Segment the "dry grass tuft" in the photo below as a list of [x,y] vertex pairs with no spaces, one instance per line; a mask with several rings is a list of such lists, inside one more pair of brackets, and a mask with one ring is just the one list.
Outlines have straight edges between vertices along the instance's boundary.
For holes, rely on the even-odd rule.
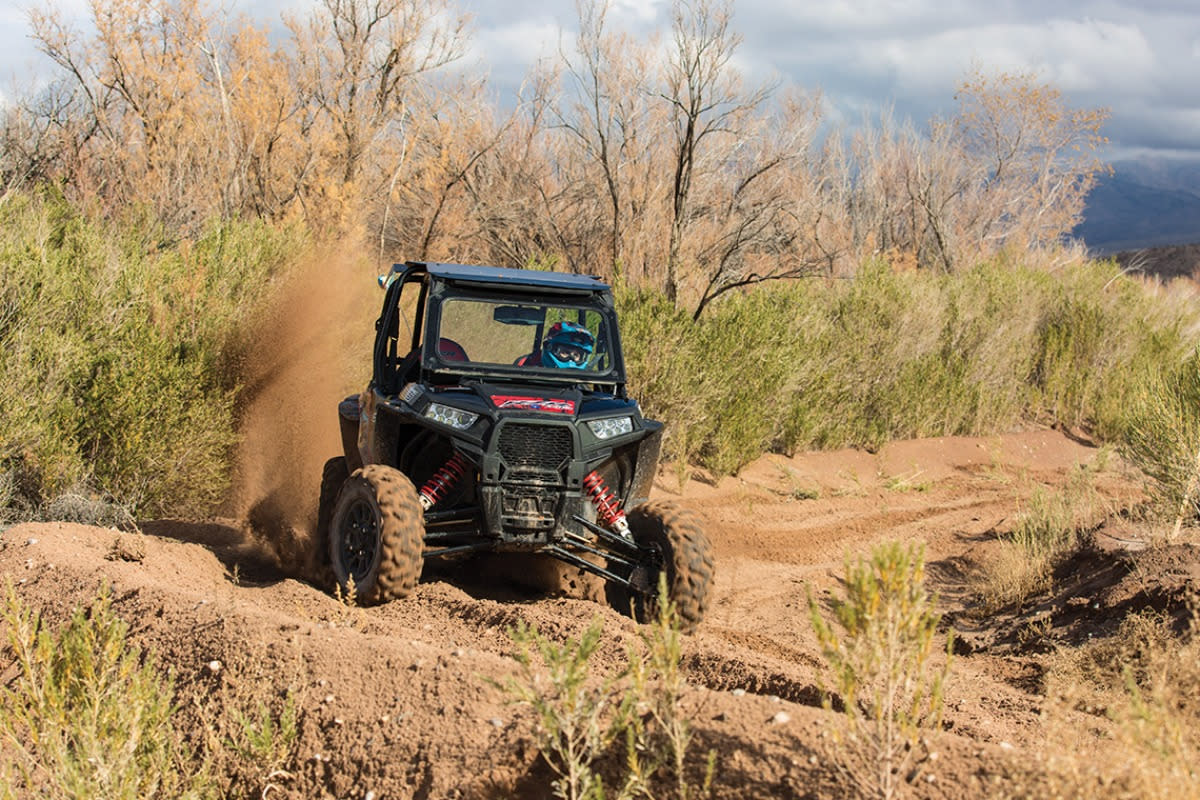
[[997,553],[986,562],[976,584],[976,594],[982,599],[986,613],[1024,602],[1031,596],[1049,587],[1054,567],[1066,556],[1078,547],[1082,530],[1093,523],[1103,503],[1095,487],[1095,477],[1104,465],[1099,462],[1094,466],[1078,466],[1073,469],[1065,487],[1061,490],[1035,489],[1027,506],[1019,513],[1011,533],[1001,539]]
[[[1116,635],[1058,655],[1047,675],[1047,718],[1052,736],[1060,737],[1062,756],[1048,759],[1049,768],[1067,784],[1076,787],[1075,796],[1095,796],[1096,787],[1104,787],[1104,795],[1160,800],[1200,797],[1200,641],[1194,637],[1197,599],[1192,595],[1191,629],[1179,633],[1165,614],[1147,612],[1131,615],[1123,622]],[[1081,746],[1081,736],[1087,737],[1087,745]]]

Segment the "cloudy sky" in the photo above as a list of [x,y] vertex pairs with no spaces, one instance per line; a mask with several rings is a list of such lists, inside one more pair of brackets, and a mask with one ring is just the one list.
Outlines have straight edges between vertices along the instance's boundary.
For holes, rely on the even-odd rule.
[[[1112,117],[1104,130],[1115,146],[1110,157],[1149,153],[1200,157],[1200,0],[735,0],[734,26],[744,39],[736,61],[750,81],[776,80],[824,92],[833,115],[851,123],[890,104],[898,116],[923,122],[935,113],[952,111],[954,87],[974,63],[989,71],[1033,71],[1063,91],[1072,106],[1111,108]],[[463,68],[485,70],[499,89],[514,87],[535,59],[554,56],[560,40],[570,43],[575,22],[574,0],[459,0],[459,6],[473,15],[472,50]],[[0,87],[29,81],[41,64],[28,38],[27,0],[0,0]],[[609,23],[639,33],[669,28],[669,0],[614,0]],[[270,3],[239,3],[257,16],[265,6],[303,8],[306,0],[276,0]],[[60,0],[60,7],[82,9],[86,0]]]

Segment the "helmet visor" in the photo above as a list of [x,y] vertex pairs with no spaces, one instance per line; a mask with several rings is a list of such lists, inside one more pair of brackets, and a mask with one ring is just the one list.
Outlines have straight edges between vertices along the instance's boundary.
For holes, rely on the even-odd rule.
[[586,364],[591,355],[591,348],[578,344],[562,341],[550,343],[549,351],[556,361],[562,363],[582,366]]

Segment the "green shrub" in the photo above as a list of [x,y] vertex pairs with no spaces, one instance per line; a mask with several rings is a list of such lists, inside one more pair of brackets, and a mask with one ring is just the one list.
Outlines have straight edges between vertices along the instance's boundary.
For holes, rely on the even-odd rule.
[[500,684],[515,701],[532,707],[537,721],[535,735],[539,752],[559,777],[552,784],[553,796],[567,800],[604,797],[603,786],[594,764],[615,740],[624,735],[632,710],[629,698],[613,688],[625,675],[621,673],[600,679],[593,675],[591,658],[601,641],[602,624],[596,619],[579,639],[557,644],[523,622],[509,631],[516,646],[517,674]]
[[0,210],[0,469],[17,489],[8,500],[9,514],[43,507],[59,493],[83,487],[110,497],[141,515],[202,513],[221,497],[228,479],[230,454],[236,439],[233,412],[239,382],[238,335],[267,296],[275,274],[292,258],[301,239],[297,231],[249,222],[216,223],[196,241],[164,241],[158,226],[134,215],[107,222],[76,210],[48,189],[40,194],[10,197]]
[[[1110,264],[1072,264],[1052,273],[996,261],[958,274],[897,273],[882,262],[866,264],[852,281],[818,279],[766,285],[724,297],[695,322],[654,291],[617,288],[631,387],[649,415],[669,423],[664,455],[684,474],[696,462],[718,476],[732,473],[764,452],[850,446],[874,448],[893,438],[995,433],[1029,422],[1089,425],[1103,437],[1121,437],[1129,429],[1128,410],[1150,377],[1173,370],[1193,344],[1184,333],[1195,314],[1162,302]],[[305,242],[302,231],[255,222],[215,223],[195,240],[167,241],[160,226],[134,211],[114,221],[79,211],[48,189],[38,194],[12,194],[0,210],[0,516],[7,520],[44,514],[52,500],[63,493],[106,498],[136,516],[204,514],[225,493],[236,439],[237,407],[253,322]]]
[[0,694],[0,729],[9,741],[18,759],[16,765],[3,765],[2,771],[14,776],[25,789],[55,797],[104,800],[217,796],[203,763],[195,764],[171,726],[173,679],[160,675],[152,661],[126,642],[127,626],[112,613],[110,592],[105,588],[87,611],[77,608],[70,621],[59,633],[46,630],[38,614],[24,605],[8,583],[3,618],[9,647],[16,666],[16,676]]
[[895,273],[884,262],[865,265],[852,281],[801,280],[728,295],[696,323],[653,292],[618,292],[631,386],[648,414],[668,422],[667,459],[699,462],[717,475],[730,474],[768,449],[788,453],[802,448],[877,447],[892,439],[925,436],[991,434],[1032,422],[1089,426],[1104,438],[1121,436],[1130,400],[1150,375],[1180,361],[1190,344],[1183,332],[1195,313],[1164,301],[1108,263],[1071,264],[1055,272],[989,262],[961,274]]
[[[682,663],[683,634],[677,608],[666,596],[666,576],[660,576],[656,618],[639,630],[639,646],[629,649],[627,667],[601,676],[592,660],[600,645],[604,627],[597,618],[580,637],[557,643],[524,622],[509,630],[519,670],[503,682],[487,681],[504,690],[513,701],[534,709],[535,737],[541,755],[558,776],[551,788],[554,797],[603,799],[607,796],[618,798],[671,796],[681,799],[710,795],[717,754],[711,750],[701,764],[694,761],[692,714],[685,708],[684,695],[688,685]],[[602,782],[599,765],[602,761],[614,779],[610,795]],[[624,754],[618,766],[612,757],[624,743]]]
[[230,737],[225,745],[240,761],[241,765],[252,773],[247,779],[264,798],[272,788],[279,789],[278,782],[286,781],[290,776],[286,769],[294,758],[299,734],[299,717],[295,693],[288,691],[278,712],[260,698],[254,705],[254,710],[248,713],[242,710],[234,710]]
[[895,797],[915,756],[920,729],[936,726],[942,710],[942,690],[950,668],[951,641],[947,642],[945,657],[939,664],[935,657],[934,636],[940,617],[924,587],[923,551],[894,542],[876,547],[869,561],[846,562],[845,597],[833,602],[833,624],[826,621],[816,600],[810,597],[810,616],[836,692],[844,711],[845,729],[838,732],[843,761],[839,766],[864,796]]
[[648,787],[650,776],[665,767],[671,781],[671,795],[679,800],[710,795],[716,767],[716,750],[709,751],[699,785],[690,782],[689,772],[694,768],[692,716],[684,706],[684,693],[688,685],[682,663],[682,642],[681,621],[674,603],[668,599],[666,574],[660,574],[655,618],[640,631],[642,653],[631,656],[631,704],[641,713],[630,718],[630,736],[627,762],[632,768],[634,780],[626,782],[628,786]]
[[1200,516],[1200,493],[1196,490],[1200,475],[1200,350],[1196,350],[1184,363],[1166,373],[1149,378],[1134,395],[1127,415],[1121,452],[1148,476],[1155,497],[1163,514],[1175,517],[1176,533],[1184,520],[1193,520]]
[[1054,570],[1064,558],[1075,552],[1081,544],[1081,532],[1103,515],[1101,497],[1095,487],[1096,472],[1103,468],[1104,457],[1099,457],[1089,466],[1077,466],[1072,470],[1064,487],[1058,490],[1036,488],[1027,504],[1018,513],[1011,533],[1001,538],[998,552],[986,560],[976,590],[983,601],[987,613],[1009,605],[1023,603],[1031,595],[1049,587]]

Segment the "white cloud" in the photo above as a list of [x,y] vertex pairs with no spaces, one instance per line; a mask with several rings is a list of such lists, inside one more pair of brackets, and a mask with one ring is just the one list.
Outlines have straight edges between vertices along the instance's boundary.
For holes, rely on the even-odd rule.
[[612,5],[610,11],[610,19],[619,25],[631,23],[638,26],[649,24],[655,22],[659,15],[669,9],[669,3],[665,0],[612,0]]
[[[777,9],[781,19],[790,28],[824,34],[839,32],[846,34],[866,34],[879,31],[893,31],[918,24],[926,30],[937,29],[946,20],[958,16],[957,8],[963,3],[955,2],[930,3],[926,0],[831,0],[827,2],[793,3]],[[749,6],[758,6],[758,13],[767,14],[771,4],[752,0]],[[739,13],[747,5],[738,5]]]
[[976,63],[986,72],[1032,72],[1066,92],[1136,91],[1152,78],[1156,64],[1154,52],[1138,27],[1102,21],[1053,20],[1037,25],[997,24],[951,30],[923,38],[892,39],[859,43],[859,63],[870,73],[892,75],[899,90],[914,93],[946,91]]
[[550,19],[518,20],[511,24],[483,30],[476,30],[471,40],[468,55],[494,65],[515,62],[530,64],[541,58],[557,53],[561,27]]

